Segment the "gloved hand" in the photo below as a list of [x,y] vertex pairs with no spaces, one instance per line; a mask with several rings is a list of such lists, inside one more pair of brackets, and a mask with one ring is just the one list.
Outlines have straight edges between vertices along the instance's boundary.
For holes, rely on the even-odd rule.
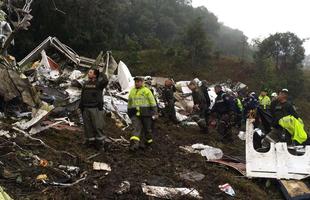
[[157,120],[159,117],[159,115],[157,114],[153,115],[152,118],[153,120]]

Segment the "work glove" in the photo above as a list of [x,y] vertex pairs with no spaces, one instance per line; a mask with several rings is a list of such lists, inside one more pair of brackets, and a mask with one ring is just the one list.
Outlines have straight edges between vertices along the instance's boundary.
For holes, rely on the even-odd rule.
[[157,114],[153,115],[152,118],[153,120],[157,120],[159,117],[159,115]]

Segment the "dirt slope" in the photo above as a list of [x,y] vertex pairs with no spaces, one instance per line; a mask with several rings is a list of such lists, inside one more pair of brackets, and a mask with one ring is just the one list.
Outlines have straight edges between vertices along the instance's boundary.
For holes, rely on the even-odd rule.
[[[0,179],[0,183],[14,199],[155,199],[146,196],[142,193],[141,184],[146,183],[150,185],[177,187],[195,187],[205,199],[232,199],[218,189],[219,184],[230,183],[237,194],[236,199],[282,199],[281,195],[273,182],[270,187],[266,188],[264,180],[250,180],[242,176],[233,170],[223,166],[207,163],[205,158],[197,154],[189,154],[180,150],[179,146],[197,143],[202,143],[222,149],[226,155],[244,157],[244,144],[235,135],[232,143],[224,144],[216,140],[216,132],[212,131],[207,135],[203,134],[196,128],[186,128],[169,125],[159,121],[157,125],[158,131],[155,137],[155,142],[151,149],[134,153],[129,153],[127,147],[114,144],[109,151],[89,160],[86,158],[98,152],[82,145],[83,138],[82,133],[49,130],[36,136],[42,139],[49,145],[58,150],[65,150],[78,157],[74,158],[64,154],[58,154],[20,136],[16,142],[21,148],[51,162],[52,167],[43,167],[35,166],[25,153],[16,147],[1,145],[1,154],[0,158],[7,175]],[[46,173],[51,181],[63,182],[68,181],[63,174],[55,169],[59,164],[79,166],[82,172],[87,171],[87,177],[85,181],[71,187],[63,188],[45,185],[35,180],[37,175]],[[177,174],[186,170],[196,171],[206,176],[202,181],[194,182],[182,180]],[[114,126],[112,121],[108,119],[107,128],[107,134],[114,138],[124,137],[129,139],[129,130],[124,132]],[[92,161],[104,162],[111,165],[112,171],[107,175],[102,171],[92,171]],[[119,184],[126,179],[131,185],[130,191],[122,195],[114,194]],[[175,199],[190,199],[187,197],[179,197]]]

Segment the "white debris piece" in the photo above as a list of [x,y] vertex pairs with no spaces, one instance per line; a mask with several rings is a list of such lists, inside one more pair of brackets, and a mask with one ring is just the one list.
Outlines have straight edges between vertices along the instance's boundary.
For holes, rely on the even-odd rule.
[[159,198],[168,199],[177,199],[178,197],[182,197],[182,196],[191,198],[202,199],[202,198],[197,190],[193,188],[179,188],[163,187],[153,186],[149,186],[145,184],[142,184],[142,190],[146,195]]
[[245,141],[246,139],[246,135],[244,131],[239,131],[238,137],[240,138],[238,139]]
[[69,98],[69,103],[72,103],[80,99],[81,95],[81,90],[79,88],[73,87],[69,87],[69,88],[65,90],[68,94],[70,99]]
[[212,147],[207,145],[201,144],[196,144],[192,145],[192,148],[196,150],[200,150],[200,154],[205,157],[209,160],[214,160],[221,159],[223,157],[223,153],[221,149]]
[[120,99],[118,99],[114,97],[105,95],[104,98],[104,106],[105,106],[107,110],[112,111],[116,111],[113,105],[112,106],[112,102],[113,100],[113,104],[117,107],[118,112],[123,113],[127,113],[127,107],[128,103],[127,102]]
[[0,131],[0,136],[4,136],[9,139],[12,137],[9,135],[9,131],[1,130]]
[[[33,126],[39,122],[41,120],[50,112],[44,109],[39,109],[35,116],[36,117],[33,117],[30,121],[26,122],[20,121],[21,122],[17,122],[14,124],[12,124],[23,130],[25,130]],[[52,109],[53,107],[51,106],[50,108]]]
[[310,146],[305,146],[305,154],[296,156],[288,152],[287,143],[270,143],[270,150],[265,153],[261,153],[256,151],[253,146],[253,139],[254,131],[253,120],[249,119],[248,118],[246,126],[246,173],[248,177],[276,178],[277,179],[295,179],[299,180],[310,176]]
[[39,66],[37,70],[40,77],[41,76],[42,76],[49,80],[57,80],[55,79],[59,78],[60,74],[58,70],[53,70],[51,66],[50,67],[50,62],[48,56],[46,54],[45,50],[42,50],[41,54],[42,58]]
[[218,186],[220,190],[231,196],[235,196],[235,192],[231,186],[230,184],[226,183],[227,184],[220,185]]
[[179,122],[181,122],[186,120],[189,118],[185,115],[183,115],[177,112],[176,113],[176,117]]
[[70,74],[69,78],[71,81],[73,80],[76,80],[82,77],[83,75],[83,73],[81,71],[77,70],[73,70],[71,73],[71,76]]
[[118,80],[121,86],[122,91],[128,90],[134,86],[134,81],[132,76],[127,66],[121,61],[120,60],[118,67]]
[[93,165],[93,169],[96,170],[100,170],[111,171],[111,169],[110,165],[106,164],[107,163],[98,162],[94,162]]

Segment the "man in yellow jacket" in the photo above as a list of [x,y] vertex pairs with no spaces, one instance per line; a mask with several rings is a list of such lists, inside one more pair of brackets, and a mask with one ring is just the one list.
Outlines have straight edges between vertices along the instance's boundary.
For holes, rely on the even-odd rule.
[[271,104],[271,100],[270,99],[267,95],[267,91],[266,90],[262,90],[260,95],[259,98],[259,103],[261,108],[266,111],[267,109],[269,110]]
[[[288,100],[288,89],[282,89],[279,94],[278,99],[272,103],[271,108],[271,112],[273,119],[273,125],[274,129],[269,133],[269,136],[276,141],[281,141],[292,142],[296,144],[303,144],[308,143],[308,135],[305,131],[303,122],[297,113],[294,107]],[[284,130],[286,130],[290,135],[290,137],[286,137],[288,136]],[[291,141],[287,140],[290,139]]]
[[141,77],[135,77],[135,87],[130,91],[128,101],[128,114],[132,122],[134,130],[130,139],[130,150],[133,151],[137,150],[140,146],[142,147],[150,145],[153,141],[152,134],[152,124],[154,120],[158,118],[157,105],[154,96],[150,90],[144,84],[144,79]]

